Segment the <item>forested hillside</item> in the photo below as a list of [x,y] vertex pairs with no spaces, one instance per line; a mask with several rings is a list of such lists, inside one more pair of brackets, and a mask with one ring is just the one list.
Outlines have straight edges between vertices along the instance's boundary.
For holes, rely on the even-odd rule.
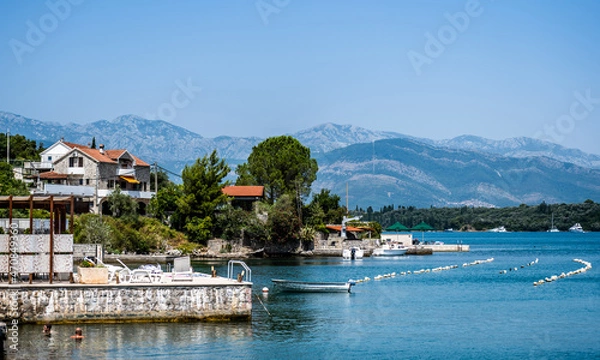
[[480,231],[494,228],[500,226],[505,226],[508,231],[546,231],[551,227],[552,215],[554,213],[554,224],[560,231],[566,231],[576,222],[580,222],[585,231],[600,231],[600,204],[588,200],[581,204],[551,204],[542,203],[535,206],[521,205],[517,207],[492,208],[474,207],[438,208],[415,208],[411,206],[396,208],[392,205],[384,207],[379,211],[374,211],[370,208],[365,211],[361,209],[354,212],[363,215],[363,221],[378,221],[384,228],[398,222],[410,228],[423,221],[430,225],[437,230],[442,230],[450,228],[463,231],[476,230]]

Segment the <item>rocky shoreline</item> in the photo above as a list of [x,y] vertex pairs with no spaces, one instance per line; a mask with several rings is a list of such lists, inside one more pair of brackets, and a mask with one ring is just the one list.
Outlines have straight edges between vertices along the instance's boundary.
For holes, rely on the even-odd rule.
[[[297,251],[270,253],[265,253],[264,249],[260,249],[256,250],[248,248],[242,248],[234,252],[197,251],[189,255],[193,260],[210,259],[226,259],[268,258],[285,257],[342,257],[342,249],[331,249],[322,251],[318,250]],[[166,263],[172,261],[174,258],[186,255],[170,252],[172,253],[136,254],[106,254],[104,257],[105,262],[116,262],[116,259],[137,263]],[[406,255],[431,255],[433,250],[426,248],[411,248]]]

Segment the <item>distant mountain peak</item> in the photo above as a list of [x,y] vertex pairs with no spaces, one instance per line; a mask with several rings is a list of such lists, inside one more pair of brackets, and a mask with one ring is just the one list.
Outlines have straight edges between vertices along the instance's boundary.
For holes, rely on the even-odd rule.
[[[499,140],[492,140],[473,135],[463,135],[447,140],[434,140],[412,137],[399,133],[373,130],[354,125],[329,122],[290,135],[309,148],[319,164],[319,173],[313,191],[325,187],[344,198],[346,183],[350,183],[352,204],[382,206],[390,203],[416,206],[474,204],[489,206],[504,206],[518,203],[561,202],[577,202],[589,198],[600,201],[600,157],[537,139],[522,137]],[[0,128],[10,129],[11,134],[20,134],[34,140],[41,141],[47,146],[64,137],[66,141],[87,144],[92,138],[110,148],[125,148],[147,162],[155,162],[175,173],[191,162],[216,150],[232,167],[246,161],[253,147],[264,140],[256,137],[240,138],[223,135],[215,138],[205,138],[184,128],[162,120],[148,120],[133,114],[122,115],[111,120],[100,120],[86,124],[59,124],[30,119],[20,115],[0,111]]]

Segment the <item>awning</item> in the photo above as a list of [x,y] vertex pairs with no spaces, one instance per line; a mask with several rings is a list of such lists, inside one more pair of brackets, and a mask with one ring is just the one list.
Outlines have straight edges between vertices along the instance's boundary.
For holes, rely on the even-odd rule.
[[[346,226],[346,231],[353,232],[361,232],[365,231],[364,229],[350,226]],[[341,225],[326,225],[326,228],[330,230],[339,231],[341,231],[342,227]]]
[[139,184],[140,182],[133,177],[131,176],[120,176],[120,179],[127,181],[128,183],[135,184]]

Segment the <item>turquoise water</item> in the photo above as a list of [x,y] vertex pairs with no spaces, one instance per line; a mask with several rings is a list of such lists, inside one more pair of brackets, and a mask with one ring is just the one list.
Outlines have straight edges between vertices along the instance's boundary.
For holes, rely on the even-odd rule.
[[[368,258],[352,261],[335,258],[310,258],[248,260],[254,284],[253,320],[247,323],[135,324],[82,325],[86,338],[79,344],[68,339],[74,330],[73,325],[55,326],[51,339],[41,336],[41,326],[29,325],[21,327],[19,357],[51,359],[77,358],[98,359],[265,359],[351,359],[356,358],[401,359],[598,359],[600,353],[600,233],[575,234],[565,233],[426,233],[426,240],[439,240],[451,245],[459,241],[472,246],[469,253],[436,253],[430,256],[410,256],[394,258]],[[270,283],[271,278],[336,281],[376,276],[396,272],[396,277],[356,284],[351,294],[290,294],[277,292]],[[534,287],[534,281],[583,267],[574,257],[591,262],[594,267],[588,272]],[[226,261],[194,262],[196,270],[208,272],[213,265],[220,274],[226,274]],[[401,276],[399,272],[433,268],[459,264],[457,269]],[[461,264],[494,257],[492,262],[465,267]],[[267,297],[261,294],[261,290],[265,285],[271,289]],[[538,264],[525,266],[538,258]]]

